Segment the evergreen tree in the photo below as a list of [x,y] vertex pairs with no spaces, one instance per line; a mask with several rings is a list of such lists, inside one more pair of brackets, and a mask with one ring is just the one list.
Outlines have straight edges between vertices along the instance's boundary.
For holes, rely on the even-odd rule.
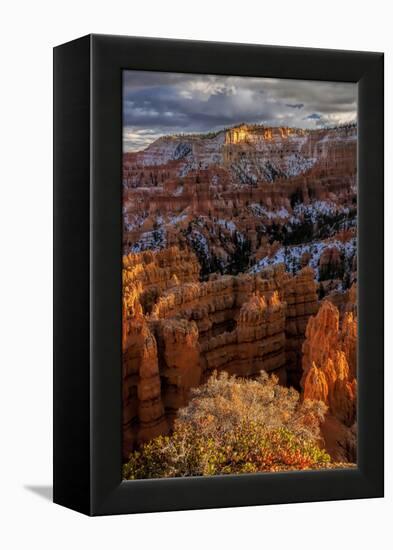
[[322,282],[320,282],[318,290],[318,296],[319,300],[322,300],[325,296],[325,290],[323,285]]

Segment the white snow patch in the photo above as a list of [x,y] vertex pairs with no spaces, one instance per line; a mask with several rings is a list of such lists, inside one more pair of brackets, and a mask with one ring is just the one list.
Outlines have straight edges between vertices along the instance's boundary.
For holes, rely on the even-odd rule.
[[309,170],[318,160],[312,157],[308,158],[302,156],[297,153],[295,153],[286,156],[284,160],[284,171],[287,176],[293,177],[303,173]]
[[232,220],[218,219],[217,218],[217,223],[223,227],[224,227],[230,231],[233,232],[237,229],[235,224]]
[[279,248],[275,254],[271,257],[267,256],[256,263],[249,271],[251,273],[257,273],[269,266],[284,263],[287,269],[299,270],[301,266],[300,261],[304,253],[309,253],[311,257],[308,263],[314,270],[317,278],[319,275],[319,263],[321,255],[326,248],[337,248],[340,252],[344,254],[346,260],[350,260],[356,253],[356,238],[353,238],[344,243],[335,239],[331,241],[320,241],[309,243],[284,247]]
[[255,215],[267,218],[270,220],[279,218],[282,219],[286,219],[290,217],[290,215],[287,209],[283,207],[277,210],[269,210],[264,206],[257,203],[253,203],[249,206]]
[[172,194],[175,196],[179,196],[183,194],[183,186],[178,186],[174,192]]
[[160,250],[166,247],[166,233],[164,229],[161,228],[156,230],[146,232],[141,234],[140,238],[135,244],[131,246],[129,251],[135,253],[141,252],[147,250]]
[[174,216],[170,216],[168,220],[168,223],[172,225],[177,225],[175,224],[179,223],[187,218],[187,214],[179,214],[181,215]]
[[294,223],[300,223],[299,217],[303,216],[305,215],[309,217],[312,223],[315,223],[320,216],[325,215],[330,216],[334,216],[340,214],[349,214],[349,208],[342,206],[331,201],[318,201],[318,200],[306,205],[302,203],[295,206],[293,210],[294,218]]

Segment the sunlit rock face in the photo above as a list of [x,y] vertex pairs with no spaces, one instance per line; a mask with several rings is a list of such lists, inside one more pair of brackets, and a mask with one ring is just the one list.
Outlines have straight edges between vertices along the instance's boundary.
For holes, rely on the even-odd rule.
[[[311,269],[305,268],[296,277],[286,273],[282,266],[267,269],[263,273],[213,277],[207,282],[199,282],[194,255],[186,250],[180,251],[175,248],[161,252],[136,254],[124,257],[123,278],[124,289],[123,308],[123,403],[124,457],[137,444],[169,431],[177,410],[188,403],[190,389],[206,381],[213,371],[223,371],[240,376],[256,376],[262,369],[275,374],[284,385],[301,378],[300,356],[307,320],[317,309],[316,286]],[[184,263],[178,261],[183,256]]]
[[241,125],[241,126],[225,131],[225,145],[234,144],[244,143],[248,142],[250,134],[246,125]]
[[157,335],[148,321],[148,316],[158,296],[168,288],[172,288],[181,282],[198,281],[199,265],[194,254],[186,250],[181,251],[176,247],[157,252],[147,251],[140,254],[131,254],[123,258],[123,307],[122,346],[123,368],[123,419],[124,433],[123,444],[126,449],[133,448],[137,440],[140,442],[148,440],[158,435],[168,432],[169,427],[162,398],[161,381],[158,356]]
[[329,451],[336,460],[347,460],[354,461],[356,456],[356,450],[353,445],[354,434],[356,419],[356,400],[357,390],[356,367],[357,319],[353,312],[345,312],[341,320],[338,308],[330,300],[325,299],[322,303],[317,315],[310,318],[307,325],[306,336],[303,346],[303,370],[302,385],[304,398],[320,400],[326,403],[329,408],[329,414],[333,419],[328,416],[322,428],[322,432],[329,444]]

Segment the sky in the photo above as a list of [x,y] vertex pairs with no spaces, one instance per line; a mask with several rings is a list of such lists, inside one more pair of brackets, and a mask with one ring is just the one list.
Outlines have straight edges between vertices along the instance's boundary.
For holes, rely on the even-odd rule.
[[352,83],[322,82],[249,77],[186,74],[127,70],[123,72],[123,151],[136,151],[144,149],[152,142],[162,135],[185,133],[200,133],[215,131],[242,123],[257,123],[269,126],[286,126],[302,128],[317,128],[357,121],[357,85]]

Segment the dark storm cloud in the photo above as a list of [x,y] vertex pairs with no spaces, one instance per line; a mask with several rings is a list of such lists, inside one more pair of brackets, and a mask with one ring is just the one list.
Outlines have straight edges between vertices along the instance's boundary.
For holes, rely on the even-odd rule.
[[123,106],[124,146],[125,150],[140,150],[160,136],[165,134],[212,131],[244,122],[309,128],[325,125],[332,125],[356,120],[356,86],[352,84],[323,82],[296,81],[247,77],[237,77],[133,71],[125,71],[123,77]]
[[313,113],[304,118],[304,120],[320,120],[322,118],[320,114],[316,113]]

